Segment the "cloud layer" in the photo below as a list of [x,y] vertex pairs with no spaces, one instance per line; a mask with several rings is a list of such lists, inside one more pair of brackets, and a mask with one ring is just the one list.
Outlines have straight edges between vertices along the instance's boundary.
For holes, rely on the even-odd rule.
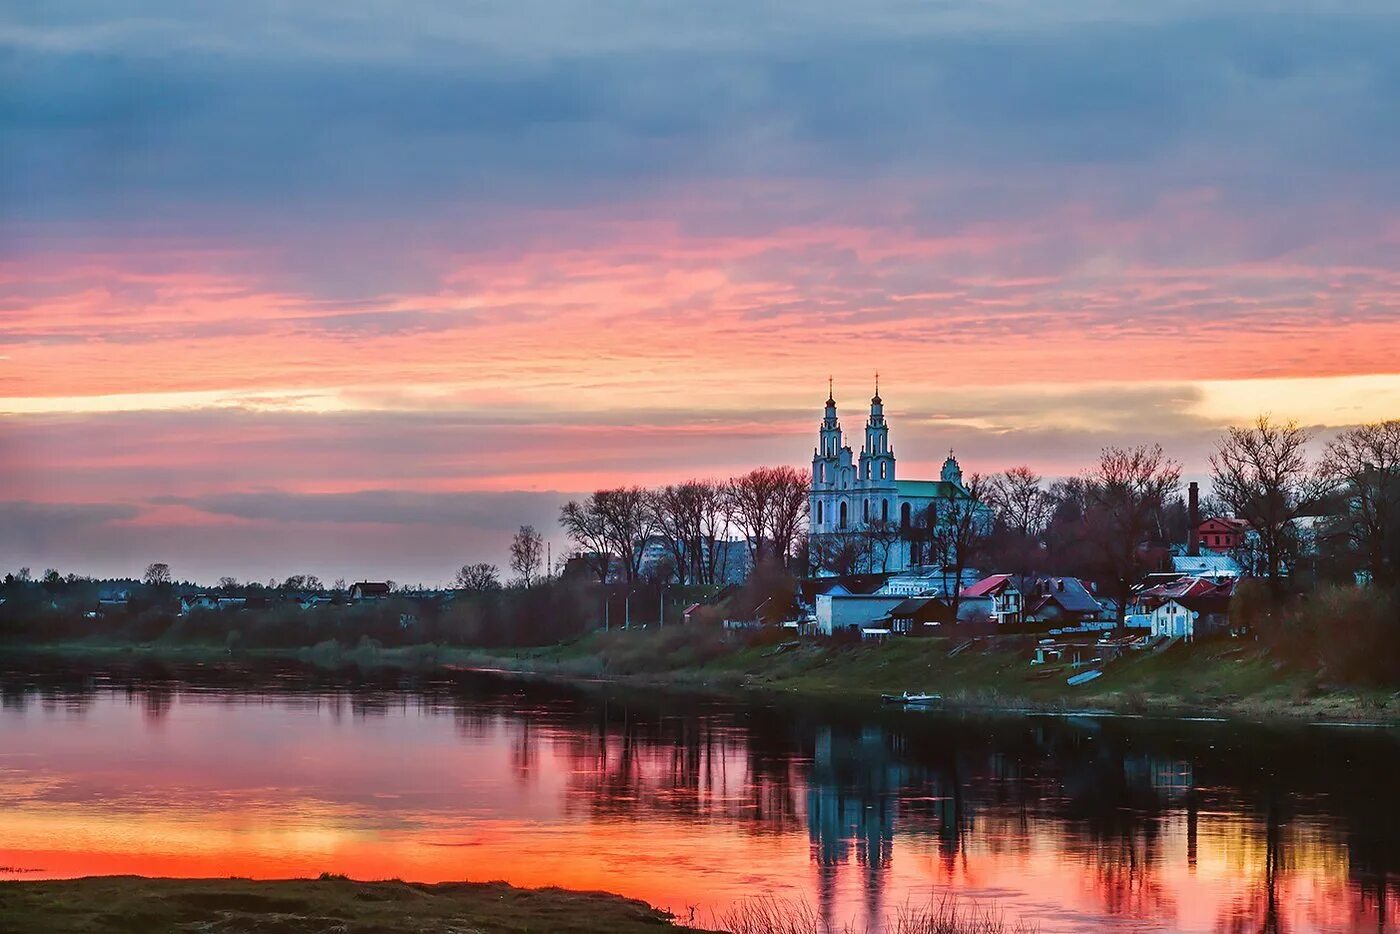
[[0,562],[127,569],[158,556],[189,555],[189,573],[273,573],[282,563],[347,577],[390,563],[398,577],[431,579],[476,556],[497,557],[514,523],[548,523],[562,495],[606,482],[650,482],[806,459],[826,376],[834,373],[849,428],[879,369],[907,474],[932,469],[950,444],[983,470],[1028,461],[1051,473],[1071,472],[1105,442],[1155,437],[1197,472],[1219,426],[1263,407],[1329,427],[1400,412],[1400,179],[1392,169],[1400,155],[1400,12],[1379,1],[1281,13],[1274,4],[1177,1],[1137,7],[1097,0],[927,4],[571,2],[241,5],[210,11],[167,0],[117,4],[49,3],[0,13],[0,498],[7,503]]

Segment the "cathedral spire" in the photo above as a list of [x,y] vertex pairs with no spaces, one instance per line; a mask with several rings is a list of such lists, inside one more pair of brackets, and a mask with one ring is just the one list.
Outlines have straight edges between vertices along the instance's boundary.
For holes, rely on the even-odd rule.
[[833,377],[829,375],[829,388],[828,399],[826,404],[830,406],[835,404],[834,397],[834,382]]

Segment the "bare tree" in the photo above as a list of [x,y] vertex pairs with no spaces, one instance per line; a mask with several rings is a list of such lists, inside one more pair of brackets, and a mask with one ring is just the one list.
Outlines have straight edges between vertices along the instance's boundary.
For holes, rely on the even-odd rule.
[[812,551],[812,564],[840,576],[867,572],[871,565],[871,537],[862,530],[844,530],[822,534],[812,539],[809,545]]
[[986,483],[986,503],[994,512],[998,522],[1008,529],[1028,538],[1041,534],[1049,523],[1055,507],[1055,499],[1043,488],[1043,478],[1025,465],[1011,468],[988,479]]
[[982,552],[991,533],[991,513],[984,501],[988,484],[982,475],[975,473],[967,478],[963,485],[967,492],[967,497],[948,498],[940,502],[939,514],[931,529],[931,541],[938,554],[945,578],[944,589],[955,616],[959,608],[963,573]]
[[772,511],[768,525],[768,535],[773,544],[776,555],[786,569],[791,570],[795,542],[806,526],[809,507],[809,475],[788,465],[770,469],[770,482],[772,489]]
[[698,510],[699,484],[695,481],[647,491],[646,502],[653,526],[662,537],[670,555],[672,568],[678,583],[685,584],[688,578],[696,574],[696,553],[699,547]]
[[881,573],[889,570],[889,562],[892,552],[904,537],[904,532],[896,521],[876,518],[867,524],[864,533],[868,541],[868,551],[872,568],[878,558]]
[[1102,568],[1115,584],[1118,621],[1121,627],[1132,587],[1146,570],[1147,560],[1144,549],[1149,532],[1157,526],[1156,516],[1166,501],[1179,488],[1181,468],[1179,463],[1166,458],[1160,445],[1143,445],[1128,449],[1109,447],[1102,450],[1097,468],[1083,479],[1083,515],[1087,540],[1100,556]]
[[1322,465],[1323,473],[1345,501],[1345,513],[1342,517],[1342,531],[1361,564],[1377,584],[1390,585],[1400,580],[1399,554],[1400,550],[1400,418],[1357,426],[1343,431],[1327,446]]
[[525,587],[530,587],[543,561],[544,555],[544,538],[530,525],[522,525],[513,538],[510,547],[510,561],[512,570],[516,572]]
[[696,503],[697,579],[699,583],[712,585],[723,581],[726,577],[729,552],[727,545],[729,531],[732,524],[732,501],[727,483],[709,480],[698,483],[696,494]]
[[482,562],[465,565],[458,571],[455,580],[457,589],[472,592],[486,592],[499,590],[501,586],[498,569],[494,564]]
[[806,474],[789,466],[757,468],[731,481],[730,490],[733,522],[747,542],[754,568],[767,558],[775,559],[786,567],[790,566],[793,547],[807,520],[809,480]]
[[143,576],[144,583],[153,587],[162,587],[170,585],[172,581],[171,569],[167,563],[155,562],[148,565]]
[[1293,421],[1277,424],[1264,414],[1250,427],[1230,427],[1210,458],[1214,493],[1237,517],[1247,522],[1257,540],[1263,569],[1272,591],[1277,595],[1289,563],[1297,556],[1299,541],[1296,519],[1314,513],[1331,486],[1327,475],[1312,469],[1305,450],[1311,436]]
[[757,568],[768,555],[771,545],[767,539],[775,499],[777,495],[770,469],[761,467],[732,480],[728,488],[734,525],[746,542],[753,567]]
[[219,579],[217,586],[220,590],[229,591],[236,589],[239,585],[238,578],[231,576],[224,576]]
[[602,491],[596,495],[604,520],[604,526],[611,551],[621,559],[627,580],[630,584],[638,578],[646,540],[655,530],[646,500],[646,490],[635,486]]
[[598,491],[582,502],[570,501],[561,508],[560,522],[569,538],[578,547],[580,555],[597,576],[600,583],[607,583],[612,555],[610,551],[612,546],[608,528],[608,521],[600,502],[605,493]]

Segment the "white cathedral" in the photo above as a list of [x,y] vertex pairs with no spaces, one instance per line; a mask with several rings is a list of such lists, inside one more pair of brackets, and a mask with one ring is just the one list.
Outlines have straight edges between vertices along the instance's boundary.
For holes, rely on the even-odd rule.
[[966,503],[970,498],[958,463],[951,450],[938,480],[899,480],[877,380],[858,461],[844,439],[831,386],[819,432],[819,443],[813,456],[810,490],[810,537],[819,554],[824,546],[852,538],[854,533],[869,533],[872,554],[869,569],[897,572],[936,562],[928,533],[955,503]]

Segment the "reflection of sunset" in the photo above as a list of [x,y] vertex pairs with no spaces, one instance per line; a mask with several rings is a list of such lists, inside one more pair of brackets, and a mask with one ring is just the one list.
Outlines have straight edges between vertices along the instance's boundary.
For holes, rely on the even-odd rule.
[[[721,911],[735,900],[764,892],[808,900],[834,920],[866,919],[952,890],[1036,920],[1042,931],[1078,931],[1116,918],[1175,931],[1256,930],[1272,917],[1294,932],[1344,930],[1378,921],[1334,817],[1254,809],[1228,788],[1192,789],[1193,776],[1210,766],[1134,753],[1117,762],[1101,758],[1036,761],[1034,745],[997,752],[969,733],[930,734],[918,756],[896,756],[885,727],[785,726],[782,719],[735,717],[724,708],[686,712],[560,697],[535,704],[521,697],[327,693],[287,696],[139,689],[73,696],[60,703],[14,704],[0,714],[0,794],[8,815],[0,839],[0,864],[28,878],[120,873],[155,875],[285,877],[334,872],[362,878],[471,879],[616,891],[679,910]],[[1059,778],[1036,774],[1054,763]]]

